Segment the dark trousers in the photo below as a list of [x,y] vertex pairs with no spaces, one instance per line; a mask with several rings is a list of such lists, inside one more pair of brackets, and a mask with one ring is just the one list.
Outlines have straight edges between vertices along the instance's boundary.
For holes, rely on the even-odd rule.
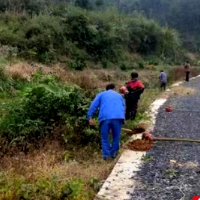
[[186,73],[186,79],[185,79],[188,83],[189,81],[189,76],[190,72],[189,71],[184,73]]
[[163,89],[165,92],[166,88],[166,83],[162,82],[161,81],[160,86],[161,91]]
[[127,99],[126,102],[126,114],[125,116],[126,120],[130,120],[128,119],[134,120],[136,117],[138,105],[138,101],[130,98],[131,99]]

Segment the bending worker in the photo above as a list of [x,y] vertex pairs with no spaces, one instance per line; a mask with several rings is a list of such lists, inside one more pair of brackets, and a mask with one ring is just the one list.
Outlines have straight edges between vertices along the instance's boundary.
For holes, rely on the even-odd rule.
[[[109,158],[115,158],[118,152],[119,148],[121,129],[121,127],[125,119],[125,104],[123,99],[121,95],[115,91],[115,86],[114,84],[110,84],[106,86],[106,91],[100,92],[92,102],[87,114],[87,118],[92,126],[93,122],[92,117],[96,110],[99,108],[99,122],[101,134],[101,140],[103,159],[106,160]],[[109,139],[109,133],[111,129],[112,131],[112,144],[110,144]]]
[[138,103],[140,96],[143,92],[145,88],[141,81],[139,80],[138,79],[138,73],[135,72],[131,73],[131,81],[130,81],[126,83],[126,87],[129,93],[125,94],[126,104],[126,120],[130,119],[133,120],[135,119],[137,113]]

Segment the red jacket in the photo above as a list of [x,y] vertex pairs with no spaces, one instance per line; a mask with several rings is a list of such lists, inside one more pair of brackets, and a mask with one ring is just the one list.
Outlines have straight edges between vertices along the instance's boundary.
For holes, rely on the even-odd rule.
[[134,80],[132,80],[126,83],[126,86],[128,90],[132,90],[133,92],[133,90],[144,89],[145,88],[141,81],[136,79]]
[[132,80],[126,83],[126,86],[129,92],[126,96],[125,95],[126,100],[137,101],[140,99],[140,96],[143,92],[145,87],[144,86],[140,80],[135,79],[133,80]]

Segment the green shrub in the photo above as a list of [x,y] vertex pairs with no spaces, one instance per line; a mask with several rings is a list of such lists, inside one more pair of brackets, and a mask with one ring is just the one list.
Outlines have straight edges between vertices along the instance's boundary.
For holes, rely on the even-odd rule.
[[152,56],[147,56],[145,59],[148,64],[151,65],[155,65],[155,66],[159,65],[163,63],[162,61],[159,57],[155,55],[154,56],[150,55]]
[[22,176],[23,177],[14,177],[8,178],[7,179],[6,174],[2,173],[0,175],[0,185],[1,183],[0,197],[5,200],[15,199],[18,200],[22,199],[26,200],[33,199],[40,199],[59,200],[63,199],[64,200],[86,200],[90,198],[90,194],[84,190],[84,182],[80,179],[73,179],[69,181],[65,182],[58,179],[56,175],[52,175],[52,177],[48,178],[42,178],[38,179],[34,182],[31,182],[27,180]]
[[35,78],[40,81],[37,85],[33,84],[26,88],[21,99],[13,105],[12,101],[7,107],[7,111],[5,115],[0,122],[0,130],[1,136],[5,137],[11,141],[20,142],[18,141],[24,142],[32,140],[33,141],[38,139],[43,138],[53,131],[53,128],[58,124],[63,126],[63,134],[62,132],[63,141],[70,143],[70,142],[86,144],[92,137],[94,142],[98,139],[98,132],[95,134],[88,134],[88,123],[86,119],[86,113],[90,103],[90,99],[86,97],[84,91],[75,85],[69,85],[57,82],[54,77],[50,76],[40,76]]
[[125,71],[129,69],[129,65],[128,67],[127,64],[123,63],[120,65],[120,69],[123,71]]
[[71,68],[77,70],[83,70],[86,66],[85,60],[80,58],[76,58],[76,60],[69,60],[68,63],[70,67]]
[[138,53],[144,55],[155,55],[164,60],[168,57],[175,62],[180,55],[181,48],[181,43],[177,32],[168,28],[159,26],[155,21],[148,19],[141,15],[136,15],[133,17],[126,16],[117,12],[116,10],[102,12],[86,11],[82,9],[70,6],[62,8],[63,12],[54,12],[57,8],[51,9],[38,15],[31,18],[28,16],[5,15],[7,16],[0,15],[0,23],[1,27],[0,34],[0,43],[17,49],[17,55],[24,57],[27,59],[36,60],[45,63],[50,63],[57,61],[57,57],[61,56],[65,56],[75,61],[77,66],[79,66],[74,68],[79,68],[80,64],[80,60],[88,61],[92,61],[96,63],[104,63],[105,60],[114,63],[118,63],[124,56],[125,52]]
[[145,63],[143,62],[138,62],[138,69],[144,69],[145,67]]
[[103,59],[102,62],[102,66],[104,69],[108,68],[108,61],[105,59]]

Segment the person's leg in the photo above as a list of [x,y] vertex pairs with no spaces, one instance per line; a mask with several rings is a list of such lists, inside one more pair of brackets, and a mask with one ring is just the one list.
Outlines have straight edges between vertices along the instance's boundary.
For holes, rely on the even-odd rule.
[[111,127],[113,134],[113,138],[111,150],[111,157],[114,158],[115,158],[118,152],[120,145],[120,141],[121,129],[123,120],[119,119],[114,119],[112,120],[111,121]]
[[101,132],[101,141],[102,151],[103,159],[106,159],[110,157],[110,151],[111,149],[109,139],[109,132],[111,128],[110,120],[106,120],[102,122],[101,122],[100,126]]
[[166,83],[163,83],[163,88],[165,92],[166,89]]
[[189,73],[188,71],[188,83],[189,81],[190,71]]
[[163,85],[161,81],[160,85],[160,89],[162,92],[162,89]]
[[138,105],[138,101],[134,100],[132,101],[131,114],[131,120],[134,120],[136,117]]
[[188,83],[189,79],[189,72],[186,72],[186,80]]

